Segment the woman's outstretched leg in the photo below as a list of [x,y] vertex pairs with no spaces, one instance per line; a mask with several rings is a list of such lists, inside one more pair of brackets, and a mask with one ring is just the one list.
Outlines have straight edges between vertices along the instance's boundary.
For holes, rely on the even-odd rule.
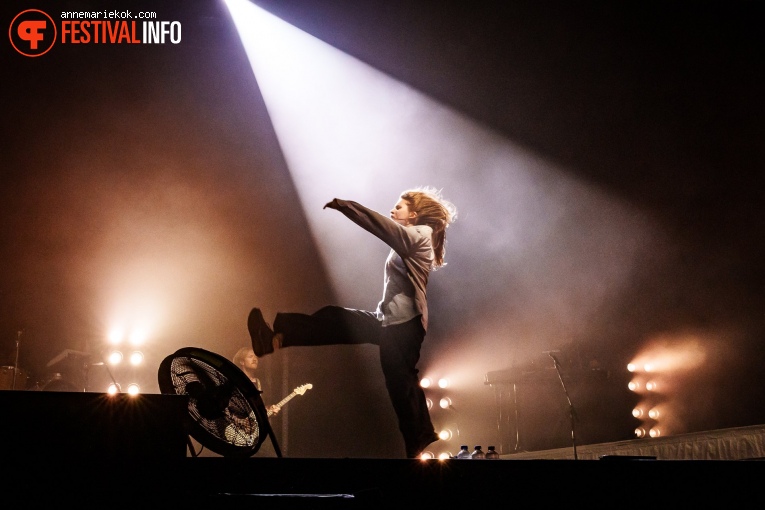
[[255,354],[260,357],[273,352],[275,348],[295,346],[313,346],[343,344],[362,344],[367,343],[378,344],[382,326],[375,313],[363,310],[358,310],[329,305],[312,314],[294,313],[277,313],[273,329],[267,324],[259,308],[253,308],[248,318],[248,326]]

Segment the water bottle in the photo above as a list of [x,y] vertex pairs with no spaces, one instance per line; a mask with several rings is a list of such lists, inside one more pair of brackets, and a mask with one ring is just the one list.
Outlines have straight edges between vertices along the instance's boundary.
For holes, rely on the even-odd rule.
[[476,445],[474,448],[474,451],[470,454],[470,458],[473,459],[478,460],[487,458],[486,457],[485,452],[482,450],[480,445]]
[[499,459],[500,457],[498,452],[496,451],[495,446],[488,446],[488,449],[486,453],[485,458],[491,460]]
[[471,457],[470,453],[468,450],[468,446],[466,445],[462,445],[460,451],[455,458],[460,459],[470,459]]

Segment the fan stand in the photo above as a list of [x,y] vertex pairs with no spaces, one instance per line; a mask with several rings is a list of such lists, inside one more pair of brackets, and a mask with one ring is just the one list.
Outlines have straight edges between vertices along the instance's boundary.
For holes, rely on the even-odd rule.
[[168,356],[161,362],[158,373],[159,388],[163,394],[188,395],[188,414],[185,423],[188,434],[188,445],[193,456],[197,456],[191,437],[210,450],[225,457],[250,457],[258,451],[266,438],[270,438],[277,457],[283,457],[268,418],[268,414],[261,397],[261,393],[238,367],[222,356],[200,348],[185,347]]

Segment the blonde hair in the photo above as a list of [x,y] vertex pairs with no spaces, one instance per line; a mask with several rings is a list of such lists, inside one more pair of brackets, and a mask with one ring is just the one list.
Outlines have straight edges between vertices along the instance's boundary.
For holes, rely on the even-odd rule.
[[247,355],[250,351],[254,352],[252,347],[242,347],[235,354],[232,359],[235,364],[241,368]]
[[408,203],[410,212],[416,212],[415,225],[426,225],[432,228],[433,232],[434,268],[445,266],[444,260],[446,239],[445,232],[449,225],[457,219],[457,210],[453,203],[442,198],[441,191],[432,187],[426,186],[406,190],[399,197]]

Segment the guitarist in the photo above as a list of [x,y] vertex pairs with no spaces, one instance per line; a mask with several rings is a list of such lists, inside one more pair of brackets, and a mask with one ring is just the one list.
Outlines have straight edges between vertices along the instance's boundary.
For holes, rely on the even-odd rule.
[[[232,359],[235,365],[241,369],[248,377],[259,391],[262,392],[262,384],[256,373],[259,363],[259,359],[255,354],[251,347],[243,347],[238,350]],[[281,408],[275,404],[270,406],[266,406],[269,416],[278,414]]]

